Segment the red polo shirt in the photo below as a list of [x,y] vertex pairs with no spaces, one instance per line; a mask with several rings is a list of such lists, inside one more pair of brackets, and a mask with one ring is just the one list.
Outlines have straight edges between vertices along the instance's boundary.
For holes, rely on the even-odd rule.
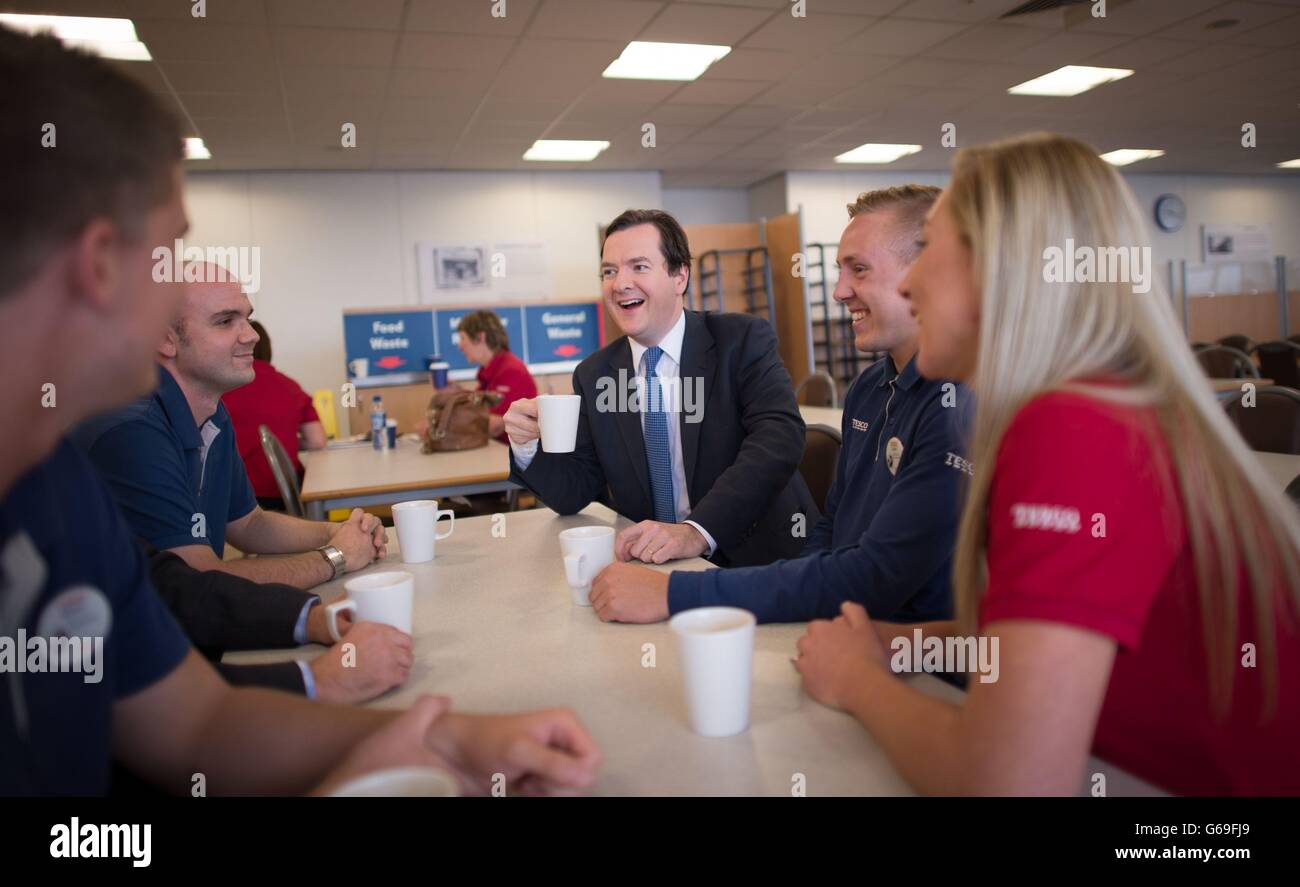
[[[503,349],[497,351],[491,360],[477,372],[478,390],[496,392],[502,395],[502,399],[490,412],[496,415],[504,415],[513,401],[523,398],[532,398],[537,396],[537,388],[534,380],[524,363],[510,351]],[[504,433],[497,438],[504,443],[509,442],[507,437]]]
[[319,420],[310,396],[291,378],[281,373],[266,361],[254,360],[255,378],[253,382],[223,394],[222,400],[231,416],[235,429],[237,446],[256,496],[260,498],[279,498],[280,494],[268,461],[263,453],[258,432],[259,426],[265,423],[284,446],[297,472],[301,475],[303,469],[298,456],[298,433],[301,425]]
[[988,585],[981,609],[981,626],[1005,620],[1042,620],[1080,627],[1111,638],[1119,645],[1092,744],[1096,755],[1166,790],[1180,794],[1300,794],[1300,627],[1278,592],[1275,638],[1278,655],[1277,713],[1269,722],[1257,722],[1265,692],[1264,656],[1259,652],[1256,667],[1240,667],[1242,643],[1260,645],[1246,589],[1240,592],[1230,711],[1221,722],[1212,711],[1201,617],[1181,499],[1172,483],[1169,451],[1151,410],[1113,405],[1077,394],[1051,393],[1032,401],[1014,417],[999,448],[990,494],[988,525]]

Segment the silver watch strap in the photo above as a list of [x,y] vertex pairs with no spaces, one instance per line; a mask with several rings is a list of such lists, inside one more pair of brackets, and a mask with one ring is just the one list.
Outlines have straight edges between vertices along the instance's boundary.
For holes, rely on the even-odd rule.
[[344,573],[346,569],[346,559],[342,552],[335,546],[327,544],[317,549],[322,555],[333,570],[333,574],[332,578],[336,579]]

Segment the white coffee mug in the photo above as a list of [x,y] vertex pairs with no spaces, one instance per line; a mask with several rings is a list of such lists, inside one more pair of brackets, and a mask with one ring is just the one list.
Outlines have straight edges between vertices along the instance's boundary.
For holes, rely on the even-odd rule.
[[368,621],[390,625],[407,634],[411,633],[412,625],[414,576],[410,573],[401,571],[386,571],[361,576],[347,581],[344,586],[347,597],[329,604],[325,609],[328,631],[335,642],[343,639],[336,624],[339,612],[351,611],[355,622]]
[[368,359],[364,358],[359,358],[349,361],[347,365],[350,372],[354,378],[366,378],[368,375]]
[[[409,564],[424,563],[434,560],[436,540],[448,538],[453,533],[455,514],[450,510],[439,510],[437,500],[414,500],[393,504],[392,512],[398,539],[398,545],[403,562]],[[447,531],[441,534],[436,534],[436,523],[444,516],[450,518]]]
[[330,797],[456,797],[460,795],[459,786],[455,779],[442,770],[423,766],[406,766],[386,769],[369,773],[351,780],[330,792]]
[[756,617],[749,611],[730,607],[703,607],[680,612],[670,620],[670,627],[677,639],[681,657],[690,722],[696,733],[709,737],[731,736],[748,728]]
[[564,530],[559,535],[563,558],[566,580],[570,587],[573,603],[583,606],[591,606],[589,598],[592,581],[599,572],[614,561],[615,529],[607,526],[584,526]]
[[542,450],[548,453],[568,453],[574,451],[582,398],[578,395],[542,395],[537,398],[539,424]]

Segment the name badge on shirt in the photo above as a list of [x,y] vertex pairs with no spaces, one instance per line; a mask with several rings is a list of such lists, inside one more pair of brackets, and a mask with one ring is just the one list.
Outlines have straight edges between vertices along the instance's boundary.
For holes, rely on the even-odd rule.
[[891,437],[886,446],[886,464],[888,469],[892,475],[896,475],[904,450],[904,445],[898,437]]
[[71,586],[54,597],[44,608],[37,623],[36,632],[39,636],[50,638],[106,637],[112,622],[111,604],[101,590],[87,584]]

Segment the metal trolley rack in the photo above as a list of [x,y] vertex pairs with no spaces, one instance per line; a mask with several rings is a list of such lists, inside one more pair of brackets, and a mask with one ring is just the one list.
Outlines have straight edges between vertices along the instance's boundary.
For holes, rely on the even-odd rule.
[[[834,255],[838,244],[824,243],[807,243],[805,247],[809,305],[809,322],[811,326],[814,370],[827,372],[834,379],[841,398],[863,369],[878,360],[881,354],[859,352],[855,347],[847,309],[832,298],[834,284],[828,275],[828,255]],[[830,268],[835,264],[832,258]]]
[[742,274],[746,312],[765,317],[776,330],[772,274],[768,251],[764,245],[744,248],[708,250],[698,256],[698,282],[693,276],[687,291],[687,307],[693,310],[726,310],[723,289],[722,260],[727,255],[743,255],[745,264]]

